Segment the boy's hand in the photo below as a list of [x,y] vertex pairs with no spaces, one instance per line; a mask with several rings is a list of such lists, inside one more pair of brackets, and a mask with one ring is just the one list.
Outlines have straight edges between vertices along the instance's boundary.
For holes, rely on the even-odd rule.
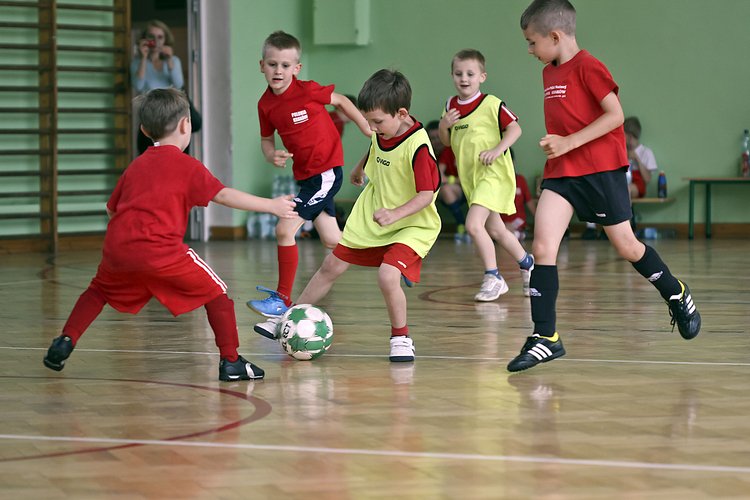
[[562,156],[574,148],[571,145],[568,137],[551,134],[547,134],[540,140],[539,144],[548,159],[556,158]]
[[449,129],[460,119],[460,115],[459,111],[452,107],[440,120],[440,127],[445,129]]
[[479,157],[480,161],[486,166],[492,164],[504,151],[498,148],[492,148],[494,149],[487,150],[480,152]]
[[299,215],[297,213],[294,209],[296,205],[294,201],[292,201],[295,195],[290,194],[274,198],[271,201],[269,212],[280,218],[293,218]]
[[277,167],[281,168],[285,168],[287,160],[292,158],[294,155],[284,150],[275,150],[272,159],[272,164]]
[[364,171],[360,169],[353,169],[350,175],[350,182],[354,185],[360,187],[364,185],[365,178]]
[[373,216],[373,220],[381,226],[386,226],[391,224],[397,221],[398,219],[395,215],[393,210],[388,209],[384,208],[380,208],[374,212]]

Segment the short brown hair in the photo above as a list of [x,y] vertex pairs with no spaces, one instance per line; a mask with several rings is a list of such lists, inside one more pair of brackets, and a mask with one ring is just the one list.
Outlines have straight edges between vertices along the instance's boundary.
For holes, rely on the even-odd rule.
[[536,32],[544,36],[555,30],[559,30],[571,36],[575,35],[576,29],[576,11],[572,4],[567,0],[534,0],[523,13],[520,20],[521,29],[525,30],[530,27]]
[[478,62],[480,66],[481,71],[485,73],[485,59],[483,55],[479,50],[473,49],[464,49],[455,54],[451,62],[451,71],[453,70],[454,62],[458,60],[461,61],[470,60],[474,60]]
[[360,109],[364,112],[372,111],[378,109],[394,117],[400,108],[410,109],[412,91],[409,82],[403,74],[395,70],[381,69],[372,75],[364,84],[357,98],[357,102]]
[[262,57],[265,58],[267,50],[272,47],[279,50],[290,49],[296,49],[298,53],[298,58],[301,53],[301,45],[298,39],[292,35],[280,30],[279,30],[272,33],[265,39],[262,50]]
[[182,91],[172,88],[154,89],[135,98],[135,102],[141,124],[151,139],[156,141],[172,133],[176,129],[181,118],[190,116],[189,101]]
[[623,125],[624,132],[631,135],[637,139],[640,139],[641,134],[642,130],[640,122],[637,117],[632,116],[625,118]]

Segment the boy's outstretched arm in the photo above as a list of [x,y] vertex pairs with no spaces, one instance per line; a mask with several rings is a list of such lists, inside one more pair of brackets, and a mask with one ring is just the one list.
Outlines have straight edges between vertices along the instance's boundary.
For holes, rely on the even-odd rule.
[[289,153],[284,150],[277,150],[275,147],[275,138],[273,135],[269,137],[261,137],[261,149],[267,161],[277,167],[284,168],[288,159],[292,158],[293,154]]
[[297,216],[297,213],[293,210],[296,204],[292,201],[293,195],[286,195],[271,199],[256,196],[233,188],[225,187],[218,192],[212,201],[233,208],[242,210],[271,213],[281,218],[292,218]]
[[432,191],[419,191],[414,197],[402,205],[392,209],[381,208],[375,211],[373,215],[373,220],[381,226],[386,226],[404,218],[414,214],[423,209],[431,204],[435,193]]
[[540,146],[545,153],[548,159],[556,158],[564,154],[606,134],[620,125],[624,122],[624,115],[618,98],[612,91],[601,100],[600,104],[604,112],[601,116],[579,131],[567,136],[562,136],[551,134],[545,135],[540,141]]
[[331,95],[331,104],[342,111],[351,121],[355,123],[363,134],[368,138],[372,136],[372,131],[363,115],[346,96],[333,92]]
[[522,133],[520,125],[517,121],[513,121],[505,128],[502,140],[494,148],[480,152],[479,157],[480,161],[485,165],[489,165],[515,143]]

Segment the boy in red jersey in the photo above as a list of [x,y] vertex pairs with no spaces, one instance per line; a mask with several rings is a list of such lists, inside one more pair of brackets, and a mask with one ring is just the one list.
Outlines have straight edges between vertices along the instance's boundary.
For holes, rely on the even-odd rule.
[[188,100],[182,92],[174,89],[157,89],[139,97],[141,130],[155,142],[125,170],[105,207],[110,218],[104,242],[102,259],[95,276],[87,289],[79,298],[60,335],[54,339],[43,361],[48,368],[60,371],[82,335],[107,303],[118,311],[135,314],[154,296],[176,317],[204,305],[220,352],[219,377],[222,381],[259,379],[264,377],[264,371],[237,354],[238,336],[233,301],[227,297],[225,284],[207,264],[183,242],[190,210],[195,206],[206,206],[210,200],[237,209],[267,212],[286,218],[294,216],[294,203],[287,197],[272,199],[260,198],[225,186],[199,161],[183,153],[190,141],[191,127]]
[[[249,301],[247,305],[264,316],[273,317],[283,314],[291,303],[290,298],[298,264],[298,251],[294,236],[307,219],[313,222],[322,243],[329,248],[335,247],[342,235],[335,218],[334,196],[341,187],[342,180],[343,152],[340,135],[325,107],[330,104],[341,110],[369,139],[371,132],[363,116],[346,96],[333,92],[334,85],[322,86],[313,81],[300,81],[296,77],[300,70],[300,43],[296,38],[282,31],[273,32],[265,41],[260,68],[268,83],[268,87],[258,102],[262,151],[268,162],[279,168],[284,168],[288,159],[293,159],[293,173],[300,190],[295,198],[297,217],[279,220],[276,229],[279,277],[276,291],[260,286],[257,290],[270,294],[266,299]],[[286,149],[276,149],[274,132],[278,132]]]
[[673,325],[677,325],[682,338],[691,339],[699,334],[701,318],[686,284],[674,277],[654,249],[645,245],[636,238],[630,225],[631,209],[626,176],[628,163],[623,126],[624,117],[618,97],[618,87],[606,67],[585,50],[579,49],[575,36],[576,12],[568,0],[534,0],[521,16],[520,26],[528,43],[528,52],[543,63],[544,108],[547,133],[539,143],[547,157],[541,194],[536,211],[533,248],[536,264],[531,276],[531,308],[534,331],[527,339],[519,355],[507,365],[510,372],[524,370],[564,355],[565,351],[556,328],[556,300],[559,288],[556,260],[560,243],[574,211],[581,220],[602,224],[609,240],[621,256],[631,262],[635,269],[655,286],[668,305]]

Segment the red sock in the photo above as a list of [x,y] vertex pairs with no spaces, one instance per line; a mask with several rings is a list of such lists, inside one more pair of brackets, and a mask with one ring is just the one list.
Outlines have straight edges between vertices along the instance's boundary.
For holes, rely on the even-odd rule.
[[277,291],[283,298],[287,306],[291,306],[291,296],[299,260],[298,251],[298,246],[296,244],[289,246],[277,246],[278,256],[279,279],[278,282]]
[[405,325],[404,327],[398,328],[392,326],[391,329],[391,337],[402,336],[408,336],[409,331],[408,329],[408,325]]
[[78,340],[100,313],[106,303],[104,296],[96,289],[89,287],[78,299],[65,324],[62,331],[63,335],[70,337],[74,346],[75,346]]
[[239,344],[237,327],[233,301],[225,294],[223,294],[204,305],[206,310],[209,323],[215,335],[215,343],[219,349],[221,358],[225,359],[231,362],[237,361],[238,357],[237,349]]

